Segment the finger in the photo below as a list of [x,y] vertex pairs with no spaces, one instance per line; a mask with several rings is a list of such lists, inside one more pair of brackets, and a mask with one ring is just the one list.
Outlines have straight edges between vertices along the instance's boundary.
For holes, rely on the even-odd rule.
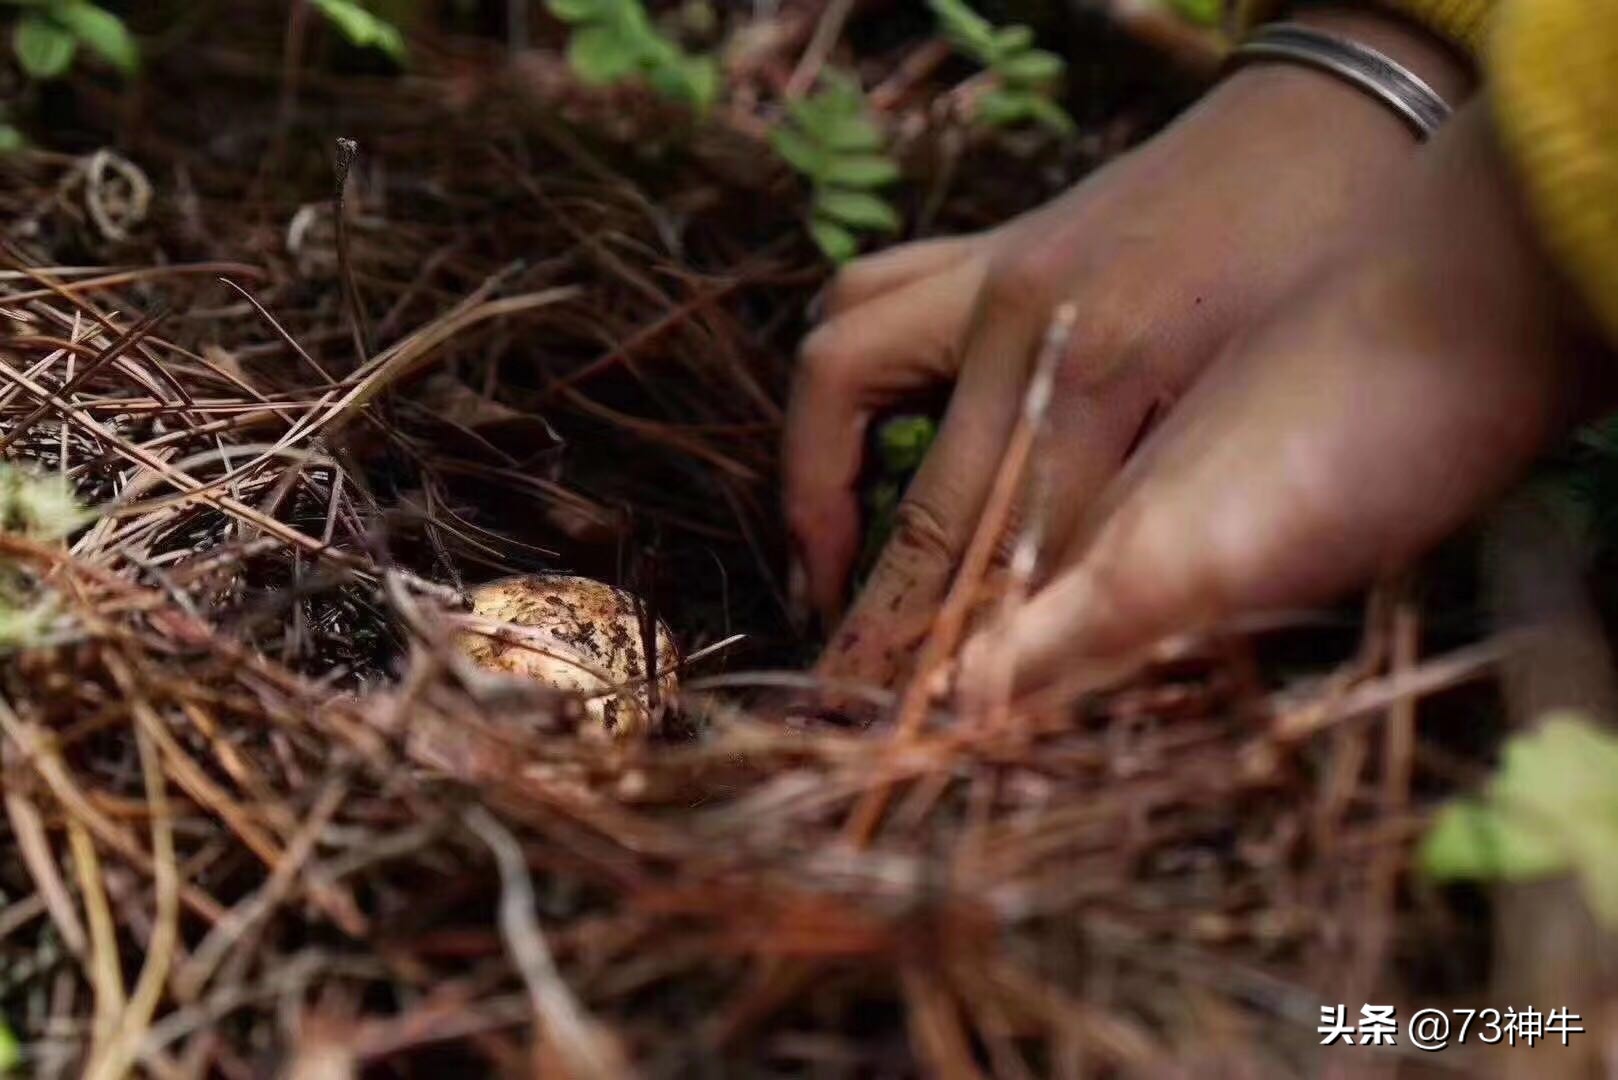
[[893,529],[872,573],[822,659],[822,671],[835,676],[885,684],[895,682],[909,667],[915,647],[922,640],[975,526],[1019,410],[1030,354],[1042,331],[1046,313],[1029,291],[1013,298],[1003,282],[983,295],[957,386],[935,442],[895,514]]
[[979,286],[982,271],[962,262],[943,273],[922,278],[824,324],[805,340],[783,432],[783,497],[786,518],[801,560],[803,584],[809,600],[831,626],[840,610],[848,576],[859,545],[860,516],[856,491],[867,425],[873,412],[906,394],[952,377],[972,298]]
[[[1130,351],[1116,339],[1076,329],[1068,357],[1060,369],[1050,412],[1039,435],[1026,484],[1026,498],[1038,501],[1038,520],[1019,512],[1011,524],[1020,529],[1038,529],[1039,561],[1033,583],[1042,584],[1052,570],[1069,560],[1070,540],[1120,470],[1148,424],[1160,410],[1168,408],[1169,390],[1158,382],[1153,364],[1116,362]],[[1001,541],[1009,548],[1019,537],[1009,534]]]
[[1419,285],[1375,274],[1320,290],[1303,318],[1288,322],[1251,349],[1223,359],[1192,393],[1098,509],[1106,516],[1080,561],[1013,616],[973,642],[963,660],[963,685],[1011,671],[1021,692],[1056,681],[1080,659],[1117,659],[1171,634],[1201,631],[1229,616],[1321,601],[1410,560],[1464,520],[1471,508],[1511,479],[1546,434],[1555,407],[1551,393],[1562,360],[1499,328],[1483,334],[1457,324],[1438,339],[1384,332],[1378,327],[1412,325],[1410,311],[1389,310],[1389,295],[1421,298]]
[[867,303],[927,276],[947,271],[981,247],[984,241],[983,233],[969,236],[932,239],[903,244],[853,261],[840,270],[817,299],[812,318],[818,321],[831,319],[861,304]]

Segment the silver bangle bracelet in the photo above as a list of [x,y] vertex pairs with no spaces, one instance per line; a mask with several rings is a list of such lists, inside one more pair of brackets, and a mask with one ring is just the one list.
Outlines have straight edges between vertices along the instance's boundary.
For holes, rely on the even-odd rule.
[[1423,139],[1429,138],[1452,113],[1452,107],[1422,78],[1380,51],[1324,31],[1292,22],[1262,25],[1232,51],[1231,64],[1237,65],[1253,61],[1284,61],[1315,67],[1346,81],[1386,104]]

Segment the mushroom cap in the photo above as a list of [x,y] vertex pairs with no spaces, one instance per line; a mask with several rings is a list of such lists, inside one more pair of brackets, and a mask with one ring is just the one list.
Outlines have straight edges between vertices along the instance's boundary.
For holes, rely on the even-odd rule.
[[[471,593],[475,615],[536,631],[504,638],[467,630],[456,635],[457,645],[472,662],[485,670],[523,676],[554,689],[583,697],[588,721],[584,734],[612,739],[632,738],[651,729],[654,718],[645,662],[642,630],[644,606],[634,594],[584,576],[544,573],[505,578],[478,587]],[[658,619],[654,629],[660,699],[677,691],[678,653],[670,630]],[[614,695],[613,688],[634,684]]]

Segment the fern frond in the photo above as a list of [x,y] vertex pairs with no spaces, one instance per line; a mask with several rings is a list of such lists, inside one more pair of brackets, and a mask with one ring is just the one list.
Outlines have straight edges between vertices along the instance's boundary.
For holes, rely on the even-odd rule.
[[1035,48],[1032,28],[1018,24],[996,27],[962,0],[927,0],[943,34],[959,52],[988,69],[999,85],[979,100],[975,119],[986,126],[997,127],[1028,121],[1039,123],[1062,136],[1073,130],[1072,120],[1055,101],[1053,91],[1065,71],[1065,62],[1054,53]]
[[552,14],[572,27],[566,55],[573,71],[584,82],[607,85],[639,77],[662,96],[688,104],[702,114],[717,100],[721,86],[717,62],[712,57],[688,53],[656,27],[639,0],[546,0]]
[[897,210],[873,190],[894,182],[900,175],[896,164],[885,154],[883,133],[866,113],[863,95],[855,80],[835,72],[823,76],[822,87],[815,95],[789,104],[786,119],[771,132],[771,142],[778,155],[813,184],[809,232],[824,254],[837,263],[857,253],[861,232],[893,232],[902,224]]

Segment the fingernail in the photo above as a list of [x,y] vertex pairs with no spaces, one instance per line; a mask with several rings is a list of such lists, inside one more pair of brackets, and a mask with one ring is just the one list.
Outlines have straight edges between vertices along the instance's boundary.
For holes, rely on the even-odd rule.
[[829,285],[821,287],[809,300],[805,306],[804,312],[806,320],[812,324],[819,323],[824,315]]

